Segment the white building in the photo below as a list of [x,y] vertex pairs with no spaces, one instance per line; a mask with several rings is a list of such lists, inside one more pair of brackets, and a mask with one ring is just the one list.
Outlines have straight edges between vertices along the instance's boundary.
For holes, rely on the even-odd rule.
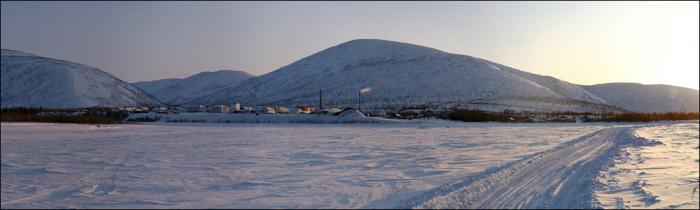
[[153,111],[157,113],[168,113],[168,108],[166,107],[159,107],[152,110]]
[[241,109],[240,103],[237,101],[236,103],[231,105],[231,112],[239,112],[243,111]]
[[229,112],[229,107],[224,105],[217,105],[219,106],[214,106],[210,107],[210,112],[213,113],[225,113]]
[[206,107],[202,105],[191,105],[189,106],[184,106],[185,113],[186,112],[206,112]]
[[332,114],[338,113],[343,111],[342,109],[338,108],[331,108],[327,109],[324,109],[324,111]]
[[278,107],[275,109],[275,113],[282,114],[288,114],[290,113],[288,109],[289,108],[283,107]]
[[268,106],[268,108],[267,106],[264,113],[271,114],[275,114],[275,109],[272,109],[274,108]]

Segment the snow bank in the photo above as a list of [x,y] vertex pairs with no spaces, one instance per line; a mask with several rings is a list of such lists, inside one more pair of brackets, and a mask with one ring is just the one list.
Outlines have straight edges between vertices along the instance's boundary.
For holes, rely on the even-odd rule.
[[644,208],[657,209],[698,209],[700,197],[698,164],[699,154],[698,132],[699,124],[695,122],[675,124],[663,124],[638,129],[635,134],[654,143],[625,148],[599,175],[594,193],[597,203],[596,208],[613,209],[631,208],[638,209]]

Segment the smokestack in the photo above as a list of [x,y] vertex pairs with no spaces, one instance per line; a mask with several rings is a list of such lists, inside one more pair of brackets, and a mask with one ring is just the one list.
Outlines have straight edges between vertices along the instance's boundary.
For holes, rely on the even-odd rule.
[[361,100],[361,94],[364,93],[370,92],[372,89],[370,87],[366,87],[362,89],[358,92],[358,111],[362,112],[361,111],[361,105],[362,101]]
[[319,111],[320,113],[323,109],[322,94],[323,96],[322,88],[319,92]]

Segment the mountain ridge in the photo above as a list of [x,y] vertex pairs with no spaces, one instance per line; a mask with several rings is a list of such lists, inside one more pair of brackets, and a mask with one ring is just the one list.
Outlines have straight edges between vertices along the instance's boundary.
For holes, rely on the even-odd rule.
[[29,106],[39,106],[57,108],[68,108],[102,106],[109,107],[136,106],[160,106],[162,103],[141,90],[114,76],[97,68],[69,61],[40,56],[15,50],[2,49],[1,55],[2,59],[2,107]]
[[[435,49],[407,43],[372,39],[359,39],[342,43],[310,55],[267,74],[244,81],[237,87],[231,88],[196,99],[187,103],[200,103],[209,102],[225,104],[237,101],[252,104],[287,104],[292,105],[311,104],[320,88],[329,96],[325,98],[332,104],[343,104],[347,106],[357,95],[356,91],[368,87],[374,90],[366,94],[370,100],[379,101],[397,100],[409,104],[427,100],[440,101],[477,100],[483,103],[491,103],[502,108],[512,106],[540,106],[532,103],[554,103],[562,106],[570,106],[556,101],[568,100],[577,101],[565,103],[590,103],[582,105],[575,110],[585,111],[595,104],[605,104],[603,100],[573,84],[549,77],[524,72],[499,64],[475,57],[450,53]],[[559,82],[547,82],[547,78],[552,78]],[[566,109],[560,107],[555,110]]]
[[234,87],[244,80],[254,77],[254,75],[238,70],[220,70],[216,71],[204,71],[185,78],[178,78],[137,82],[132,84],[142,89],[165,103],[173,105],[178,105],[208,93],[213,92],[230,87]]
[[663,84],[654,84],[628,83],[623,82],[619,83],[607,83],[592,85],[581,85],[581,87],[603,98],[612,105],[635,112],[699,112],[700,107],[699,103],[700,91],[695,89]]

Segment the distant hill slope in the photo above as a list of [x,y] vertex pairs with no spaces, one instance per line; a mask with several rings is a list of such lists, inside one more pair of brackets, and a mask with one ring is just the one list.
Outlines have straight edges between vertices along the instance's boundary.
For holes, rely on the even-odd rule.
[[72,62],[42,57],[18,51],[2,49],[1,56],[1,78],[2,84],[1,99],[2,107],[30,106],[34,107],[38,106],[56,108],[66,108],[99,106],[112,107],[135,106],[156,106],[163,105],[158,100],[137,88],[107,73],[96,68]]
[[699,112],[699,103],[700,92],[693,89],[667,85],[646,85],[634,83],[608,83],[588,86],[581,85],[583,88],[605,100],[612,105],[632,111],[639,112]]
[[239,86],[224,89],[194,100],[188,103],[202,103],[227,104],[238,100],[246,104],[274,104],[288,106],[317,104],[319,90],[323,90],[325,103],[329,106],[354,106],[358,100],[358,91],[364,88],[372,88],[369,92],[363,93],[363,103],[370,109],[396,108],[425,105],[437,107],[447,107],[458,106],[486,110],[501,110],[505,109],[543,111],[590,111],[616,109],[605,105],[605,101],[577,86],[554,78],[524,72],[482,59],[464,55],[453,54],[430,48],[411,44],[381,40],[361,39],[347,42],[327,49],[307,57],[267,74],[244,81]]
[[[178,105],[217,91],[237,86],[242,81],[254,77],[254,75],[242,71],[228,70],[219,70],[221,71],[209,72],[202,72],[184,79],[168,79],[134,83],[134,85],[149,93],[165,103],[173,105]],[[203,104],[211,104],[204,100]]]
[[168,87],[177,83],[183,79],[177,78],[173,78],[169,79],[163,79],[150,81],[136,82],[131,84],[150,94],[154,96],[155,97],[154,93],[156,93]]

